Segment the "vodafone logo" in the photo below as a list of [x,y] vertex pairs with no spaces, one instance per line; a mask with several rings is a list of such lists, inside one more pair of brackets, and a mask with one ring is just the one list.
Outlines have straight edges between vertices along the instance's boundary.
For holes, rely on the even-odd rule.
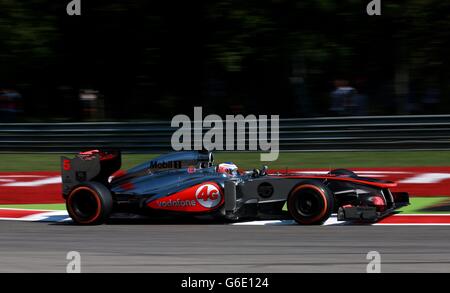
[[220,192],[218,188],[214,185],[210,184],[205,184],[200,186],[199,186],[196,191],[195,196],[200,205],[201,205],[206,208],[213,208],[220,204],[221,202],[222,197]]

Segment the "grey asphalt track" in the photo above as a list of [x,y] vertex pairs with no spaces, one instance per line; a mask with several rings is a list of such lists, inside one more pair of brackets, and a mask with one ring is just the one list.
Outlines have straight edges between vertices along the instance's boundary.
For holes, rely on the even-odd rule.
[[67,224],[0,221],[0,272],[66,272],[66,252],[74,250],[81,253],[81,272],[366,272],[367,261],[365,256],[369,251],[376,250],[381,254],[381,272],[450,272],[450,226],[321,226],[309,227],[293,225],[289,226],[243,226],[192,224],[185,225],[137,223],[117,223],[99,226],[78,226]]

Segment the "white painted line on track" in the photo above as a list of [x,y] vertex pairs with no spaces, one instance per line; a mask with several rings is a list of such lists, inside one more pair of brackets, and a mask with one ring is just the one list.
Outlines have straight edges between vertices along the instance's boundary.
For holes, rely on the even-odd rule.
[[431,184],[440,182],[447,179],[450,179],[450,173],[422,173],[424,174],[419,174],[415,176],[399,181],[398,183],[406,183],[425,184]]
[[36,221],[55,222],[60,222],[64,221],[71,220],[68,216],[68,215],[67,211],[51,211],[53,212],[48,212],[30,215],[23,218],[21,219],[25,219],[29,221]]
[[[297,225],[297,223],[293,220],[258,220],[260,221],[256,221],[240,222],[233,223],[230,225],[243,226],[266,226],[287,225]],[[339,225],[346,225],[349,223],[342,221],[338,221],[336,216],[332,216],[322,225],[324,226]]]
[[52,177],[39,180],[32,181],[26,182],[16,182],[3,184],[0,186],[15,187],[32,187],[45,185],[50,184],[54,184],[61,183],[61,177],[59,176],[55,177]]

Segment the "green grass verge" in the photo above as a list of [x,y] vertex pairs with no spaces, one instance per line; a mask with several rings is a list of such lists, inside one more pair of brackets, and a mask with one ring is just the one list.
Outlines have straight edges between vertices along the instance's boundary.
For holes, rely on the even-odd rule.
[[447,198],[449,197],[415,197],[410,199],[411,204],[398,210],[405,214],[447,214],[450,212],[438,212],[440,211],[434,212],[430,211],[430,212],[422,210],[424,209],[449,199]]
[[63,204],[24,204],[4,205],[0,205],[0,208],[12,208],[21,209],[40,210],[66,210],[66,208],[65,204],[61,203]]
[[[261,162],[259,153],[241,153],[237,152],[221,153],[216,153],[216,162],[232,161],[237,164],[240,168],[247,169],[251,169],[266,164],[272,169],[295,168],[329,168],[374,167],[386,167],[431,166],[450,166],[450,151],[405,151],[403,152],[316,152],[294,153],[280,153],[278,160],[271,162]],[[37,171],[60,171],[60,154],[0,154],[0,172]],[[158,154],[124,154],[122,168],[126,169],[150,159],[154,158]]]

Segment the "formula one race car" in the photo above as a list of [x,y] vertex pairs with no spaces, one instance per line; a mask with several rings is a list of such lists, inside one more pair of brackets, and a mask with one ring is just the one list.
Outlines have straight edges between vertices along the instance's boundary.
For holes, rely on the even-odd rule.
[[[332,213],[337,213],[338,220],[350,220],[374,222],[392,213],[398,208],[409,204],[409,197],[407,192],[391,192],[389,188],[396,186],[396,183],[357,176],[354,172],[344,169],[331,170],[327,175],[269,172],[266,167],[242,173],[233,163],[214,164],[212,153],[207,151],[185,151],[166,154],[139,165],[127,171],[119,171],[121,164],[121,155],[119,151],[105,151],[94,150],[80,153],[73,159],[61,157],[63,193],[69,215],[76,224],[102,224],[114,213],[127,213],[157,217],[164,216],[190,215],[236,221],[246,219],[294,219],[298,224],[311,225],[320,224],[327,220]],[[287,202],[287,211],[283,208]]]

